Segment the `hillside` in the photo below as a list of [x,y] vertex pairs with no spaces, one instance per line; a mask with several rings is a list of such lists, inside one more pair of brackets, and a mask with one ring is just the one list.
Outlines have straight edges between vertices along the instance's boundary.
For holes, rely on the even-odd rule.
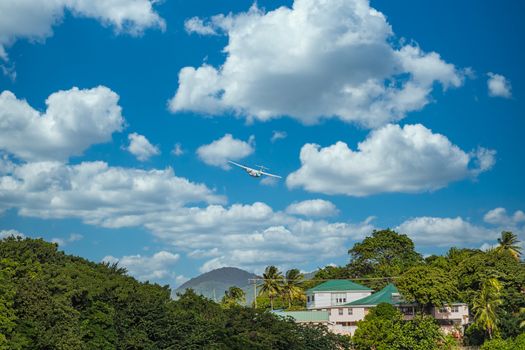
[[[25,239],[9,237],[0,240],[0,350],[135,349],[151,350],[158,349],[261,349],[345,349],[349,347],[347,339],[328,332],[326,328],[301,326],[288,319],[281,319],[269,312],[238,306],[226,307],[188,291],[176,300],[171,299],[169,287],[147,283],[142,283],[127,275],[125,270],[115,265],[96,263],[58,251],[56,244],[46,242],[40,239]],[[227,281],[236,281],[252,275],[244,271],[226,269],[217,273]],[[206,280],[209,276],[201,277],[198,281]]]
[[233,267],[224,267],[207,272],[191,279],[175,290],[176,293],[183,293],[188,289],[192,289],[197,293],[213,300],[220,301],[225,292],[229,287],[234,286],[242,288],[246,293],[248,305],[253,301],[253,291],[249,281],[249,279],[258,278],[257,275],[241,269]]

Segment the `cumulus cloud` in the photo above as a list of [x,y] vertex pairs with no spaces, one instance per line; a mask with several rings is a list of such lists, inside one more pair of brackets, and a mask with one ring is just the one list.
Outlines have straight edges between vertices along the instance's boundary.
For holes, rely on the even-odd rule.
[[140,161],[147,161],[150,157],[161,154],[159,148],[151,144],[145,136],[136,133],[128,134],[128,140],[130,141],[129,145],[126,149],[132,154]]
[[288,115],[306,124],[314,123],[323,118],[338,118],[346,122],[354,122],[367,127],[374,127],[402,119],[408,112],[420,109],[430,102],[434,83],[440,83],[444,89],[462,85],[464,74],[452,64],[445,62],[437,52],[425,52],[415,44],[401,46],[393,44],[393,31],[383,14],[370,6],[368,0],[295,0],[291,8],[283,7],[267,12],[253,6],[245,13],[215,16],[206,22],[195,17],[186,22],[186,30],[203,34],[223,33],[228,36],[228,43],[223,50],[226,54],[226,61],[217,68],[206,64],[199,67],[183,67],[179,73],[179,86],[169,105],[171,112],[190,111],[212,115],[230,112],[240,116],[263,121]]
[[257,202],[252,204],[234,204],[229,207],[218,205],[211,205],[204,208],[191,207],[168,213],[157,213],[145,226],[160,239],[199,257],[211,257],[201,267],[202,272],[223,266],[237,266],[251,270],[260,271],[269,263],[281,266],[303,265],[330,257],[345,256],[347,247],[354,241],[362,238],[374,229],[370,219],[360,223],[330,222],[323,220],[305,220],[273,209],[265,203]]
[[77,17],[83,17],[96,19],[104,25],[113,27],[116,33],[128,33],[135,35],[142,33],[146,28],[157,27],[164,29],[165,25],[164,20],[157,14],[153,8],[155,1],[149,0],[62,0],[44,1],[19,0],[15,1],[0,1],[0,58],[8,60],[6,48],[20,38],[36,41],[42,41],[53,34],[53,27],[60,23],[66,11]]
[[490,229],[472,224],[461,217],[451,218],[429,217],[418,217],[407,220],[396,228],[398,232],[407,234],[412,238],[417,245],[424,246],[439,246],[443,247],[458,246],[463,246],[466,244],[476,244],[483,241],[494,240],[498,233]]
[[0,211],[10,208],[18,208],[19,215],[43,218],[79,218],[87,223],[108,227],[139,226],[148,214],[183,206],[190,203],[219,203],[225,200],[203,184],[197,184],[176,176],[171,168],[163,170],[146,170],[130,168],[112,167],[104,162],[97,162],[84,162],[77,165],[68,165],[58,162],[38,162],[4,167],[5,173],[0,174]]
[[193,17],[191,18],[186,20],[184,24],[185,30],[189,33],[194,33],[202,35],[217,35],[217,33],[214,27],[210,25],[206,25],[203,20],[197,17]]
[[508,216],[505,208],[496,208],[487,212],[483,218],[485,222],[491,224],[489,226],[470,223],[472,222],[459,216],[454,218],[430,217],[418,217],[409,219],[396,227],[397,232],[405,233],[411,237],[418,246],[440,246],[444,247],[455,246],[462,247],[466,246],[479,248],[483,250],[487,250],[495,245],[497,239],[500,235],[501,231],[513,231],[522,241],[525,240],[525,215],[523,211],[517,210],[512,216]]
[[197,155],[202,161],[209,165],[221,167],[224,169],[229,169],[228,160],[239,160],[248,156],[254,152],[254,145],[255,139],[252,135],[247,142],[233,138],[231,134],[226,134],[221,138],[209,144],[201,146],[197,149]]
[[173,268],[179,260],[180,255],[165,251],[159,251],[151,256],[135,255],[125,256],[118,258],[111,256],[107,256],[103,258],[103,261],[109,263],[117,263],[120,267],[125,267],[130,275],[141,281],[163,282],[172,284],[174,286],[178,285],[183,277],[173,272]]
[[512,97],[511,88],[511,82],[502,75],[489,72],[488,74],[487,87],[488,85],[489,96],[494,97],[501,97],[508,98]]
[[483,218],[485,222],[495,225],[510,226],[514,226],[519,224],[525,222],[525,213],[520,210],[515,211],[511,216],[508,215],[506,209],[501,207],[493,209],[486,213]]
[[12,229],[8,230],[0,230],[0,240],[9,237],[16,237],[25,238],[26,236],[22,233],[16,230]]
[[434,133],[420,124],[400,126],[389,124],[379,129],[372,131],[364,141],[359,143],[355,151],[349,148],[342,140],[333,145],[323,148],[316,144],[305,144],[300,151],[301,168],[289,175],[286,181],[290,188],[301,187],[308,191],[329,194],[343,194],[351,196],[364,196],[386,192],[402,192],[411,193],[436,190],[446,186],[451,182],[474,176],[493,167],[495,151],[481,148],[474,152],[467,153],[452,143],[443,135]]
[[300,202],[293,203],[286,208],[286,212],[293,215],[301,215],[309,217],[324,217],[333,216],[337,215],[339,211],[335,205],[331,202],[326,200],[318,199],[312,200],[307,200]]
[[284,131],[280,131],[274,130],[272,134],[271,141],[273,143],[281,139],[285,139],[287,137],[287,133]]
[[112,133],[122,129],[124,120],[121,114],[121,108],[118,104],[119,96],[107,87],[101,86],[91,89],[79,89],[75,87],[69,90],[55,92],[46,99],[47,110],[42,113],[32,107],[24,100],[20,100],[11,91],[3,91],[0,95],[0,148],[22,159],[30,161],[43,160],[65,160],[71,156],[80,155],[89,145],[110,141]]

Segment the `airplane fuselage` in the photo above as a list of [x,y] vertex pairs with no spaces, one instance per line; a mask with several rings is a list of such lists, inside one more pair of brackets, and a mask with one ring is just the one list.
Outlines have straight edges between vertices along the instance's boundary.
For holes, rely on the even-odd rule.
[[261,172],[254,169],[245,169],[245,170],[250,176],[255,177],[261,177]]

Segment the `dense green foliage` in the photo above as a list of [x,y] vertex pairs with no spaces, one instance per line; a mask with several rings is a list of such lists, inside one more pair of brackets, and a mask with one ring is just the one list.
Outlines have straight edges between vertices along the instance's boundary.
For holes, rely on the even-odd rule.
[[367,350],[371,349],[384,350],[404,349],[405,350],[430,350],[445,349],[444,336],[435,322],[430,316],[416,316],[412,321],[404,321],[401,313],[394,307],[389,304],[379,304],[376,308],[372,309],[363,321],[358,322],[358,328],[352,340],[354,346],[356,350]]
[[440,268],[431,266],[426,266],[422,265],[407,270],[396,282],[397,287],[401,290],[406,300],[412,302],[416,301],[423,306],[427,308],[433,306],[439,306],[456,301],[458,292],[454,283],[446,271]]
[[[386,230],[374,231],[371,236],[367,237],[361,242],[354,245],[348,252],[350,256],[350,262],[347,267],[349,272],[350,277],[368,278],[381,277],[391,277],[398,276],[408,269],[421,263],[423,260],[420,254],[415,251],[414,244],[408,236],[396,233],[395,231],[388,229]],[[369,286],[378,289],[385,286],[387,281],[378,281],[370,280]]]
[[224,307],[228,308],[239,305],[244,305],[246,301],[246,295],[243,289],[240,288],[235,286],[231,286],[225,293],[221,301],[221,305]]
[[[430,305],[440,305],[457,301],[469,304],[471,325],[466,331],[465,344],[470,345],[480,345],[494,335],[506,339],[513,338],[525,332],[525,285],[525,265],[518,259],[521,254],[519,242],[516,235],[509,232],[503,232],[498,240],[499,246],[495,249],[484,251],[476,249],[466,249],[452,248],[443,256],[434,255],[423,259],[415,250],[412,241],[406,236],[391,230],[376,231],[361,242],[357,243],[349,250],[350,262],[347,266],[328,266],[318,271],[315,279],[362,278],[360,282],[377,290],[392,280],[406,299],[418,303],[428,312]],[[483,291],[483,286],[489,278],[502,285],[497,293],[489,290]],[[312,287],[317,283],[307,283],[307,287]],[[494,294],[498,294],[495,301]]]
[[328,332],[325,327],[308,327],[297,324],[289,319],[281,319],[266,311],[232,305],[226,308],[189,290],[175,301],[171,299],[169,287],[146,283],[141,283],[125,275],[125,270],[113,265],[95,263],[57,251],[57,246],[40,240],[8,238],[0,241],[0,349],[43,349],[50,350],[87,349],[302,349],[321,349],[348,348],[349,340]]
[[481,350],[525,350],[525,332],[514,339],[511,338],[506,340],[499,338],[487,341],[481,346]]
[[[376,289],[393,280],[406,300],[420,304],[425,312],[431,307],[457,301],[469,303],[471,324],[467,329],[464,341],[466,345],[483,345],[483,349],[512,349],[525,350],[525,265],[518,259],[521,252],[515,235],[503,231],[499,248],[487,251],[451,248],[446,255],[422,258],[408,237],[389,230],[377,231],[350,249],[350,264],[339,267],[329,266],[318,271],[314,281],[305,281],[298,270],[292,268],[283,275],[276,267],[270,266],[266,269],[257,299],[258,310],[240,306],[246,296],[242,289],[235,287],[228,289],[219,304],[188,290],[175,301],[170,298],[171,292],[167,286],[139,282],[127,275],[125,270],[116,265],[95,263],[57,251],[57,245],[34,239],[8,238],[0,241],[0,350],[35,349],[319,349],[347,349],[350,343],[347,338],[330,333],[323,326],[307,327],[268,312],[272,307],[294,309],[304,307],[304,291],[325,279],[360,278],[359,282]],[[411,321],[404,321],[398,310],[385,303],[372,310],[362,322],[352,339],[355,349],[452,349],[456,342],[444,336],[430,316],[418,315]]]

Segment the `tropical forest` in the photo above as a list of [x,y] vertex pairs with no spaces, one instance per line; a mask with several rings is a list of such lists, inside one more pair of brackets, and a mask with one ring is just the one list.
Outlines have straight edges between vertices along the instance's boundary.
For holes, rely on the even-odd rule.
[[[348,264],[344,266],[325,266],[307,279],[297,268],[281,272],[276,266],[267,266],[256,288],[257,298],[250,304],[246,304],[246,292],[237,286],[231,286],[217,302],[199,295],[190,289],[173,297],[169,287],[136,280],[128,275],[126,269],[116,264],[92,262],[60,251],[57,245],[40,239],[9,237],[0,240],[0,349],[210,349],[385,349],[429,350],[436,349],[463,349],[502,350],[525,349],[525,266],[521,260],[520,242],[512,232],[502,232],[498,245],[487,250],[450,248],[444,255],[423,256],[417,252],[410,238],[391,230],[373,232],[348,250]],[[397,308],[387,303],[379,304],[360,321],[353,337],[331,333],[326,326],[296,323],[291,317],[282,317],[271,310],[304,310],[306,301],[305,290],[331,279],[357,280],[377,291],[388,283],[395,283],[405,299],[421,305],[421,311],[411,321],[405,321]],[[441,306],[456,301],[468,303],[471,321],[461,338],[445,335],[431,316],[425,313],[425,305]]]

